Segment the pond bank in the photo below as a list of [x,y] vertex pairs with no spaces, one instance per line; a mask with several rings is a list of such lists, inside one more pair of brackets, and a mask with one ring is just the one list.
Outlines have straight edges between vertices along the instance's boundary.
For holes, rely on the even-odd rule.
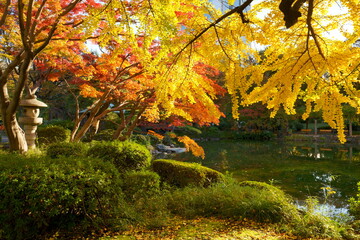
[[[297,199],[302,201],[311,196],[317,197],[322,204],[325,200],[338,207],[346,207],[348,198],[356,196],[357,188],[357,184],[360,180],[360,172],[356,170],[360,168],[360,146],[347,144],[343,145],[308,141],[271,141],[267,142],[247,141],[237,141],[222,140],[218,141],[211,141],[197,142],[205,149],[206,155],[204,160],[194,157],[188,153],[184,153],[173,155],[167,157],[182,161],[195,162],[200,162],[205,166],[224,172],[228,172],[240,181],[250,180],[271,183],[282,188],[287,193]],[[328,187],[337,192],[329,196],[323,190]]]
[[[305,141],[312,142],[316,142],[335,143],[340,143],[336,134],[306,134],[298,133],[294,133],[288,136],[285,136],[284,140],[287,141],[302,141],[307,142]],[[346,136],[347,143],[360,145],[360,135],[355,135],[353,136]]]

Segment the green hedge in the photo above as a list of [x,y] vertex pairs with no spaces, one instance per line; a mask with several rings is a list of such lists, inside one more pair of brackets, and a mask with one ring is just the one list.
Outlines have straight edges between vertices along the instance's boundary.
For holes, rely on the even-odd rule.
[[172,160],[160,159],[153,161],[152,167],[154,171],[159,174],[162,180],[172,185],[183,187],[190,185],[203,186],[208,186],[212,183],[222,181],[224,176],[219,172],[215,170],[202,166],[196,163],[189,163]]
[[151,155],[149,150],[144,146],[134,142],[128,141],[122,142],[116,141],[111,142],[98,142],[91,146],[88,152],[88,156],[90,156],[103,159],[104,160],[112,162],[118,169],[119,171],[123,172],[131,170],[140,170],[150,166],[151,159]]
[[46,151],[46,155],[51,158],[57,158],[61,156],[70,157],[82,157],[86,155],[87,147],[84,143],[63,142],[62,142],[58,143],[54,143],[49,145]]
[[123,179],[123,183],[122,187],[123,191],[127,198],[131,201],[135,201],[141,199],[152,197],[160,192],[160,178],[158,174],[151,171],[137,171],[136,172],[132,171],[124,174]]
[[77,230],[84,233],[88,230],[120,226],[127,221],[128,208],[121,191],[121,183],[118,172],[113,165],[100,160],[84,158],[74,159],[61,158],[57,159],[33,158],[12,155],[0,155],[0,239],[43,239],[59,231],[68,231],[73,232]]
[[52,126],[48,125],[50,126],[40,127],[37,131],[38,141],[40,145],[49,145],[49,144],[61,142],[68,141],[70,137],[70,130],[63,128],[65,127],[57,126]]

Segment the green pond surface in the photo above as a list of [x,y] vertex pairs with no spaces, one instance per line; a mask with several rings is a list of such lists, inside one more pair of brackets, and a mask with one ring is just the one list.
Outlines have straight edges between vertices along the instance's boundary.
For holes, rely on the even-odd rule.
[[349,197],[355,197],[357,192],[357,183],[360,182],[360,146],[342,145],[338,144],[328,145],[317,143],[262,142],[228,141],[208,141],[206,142],[197,142],[204,148],[206,155],[205,159],[197,158],[188,153],[184,153],[175,155],[167,156],[178,160],[192,162],[199,162],[208,167],[224,172],[229,172],[238,180],[248,180],[261,181],[272,184],[279,187],[287,193],[292,196],[300,203],[310,196],[316,197],[322,205],[327,205],[334,208],[346,209]]

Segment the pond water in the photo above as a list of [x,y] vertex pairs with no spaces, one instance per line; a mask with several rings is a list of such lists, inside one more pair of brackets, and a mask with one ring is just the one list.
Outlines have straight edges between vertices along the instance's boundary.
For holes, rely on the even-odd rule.
[[214,141],[198,142],[205,149],[206,155],[204,160],[192,156],[188,153],[169,156],[178,160],[193,162],[199,162],[204,165],[223,172],[230,172],[237,180],[250,180],[267,182],[279,187],[298,201],[300,205],[304,200],[310,196],[316,197],[323,206],[334,212],[346,212],[347,202],[350,197],[355,197],[357,192],[357,182],[360,182],[360,146],[343,145],[337,144],[329,145],[325,145],[318,143],[298,143],[276,142]]

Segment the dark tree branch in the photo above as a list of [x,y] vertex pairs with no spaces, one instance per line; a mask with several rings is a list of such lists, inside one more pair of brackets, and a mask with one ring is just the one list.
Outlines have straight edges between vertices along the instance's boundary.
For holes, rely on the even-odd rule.
[[297,23],[299,17],[301,17],[301,14],[299,10],[300,8],[307,0],[282,0],[279,6],[279,9],[283,12],[284,16],[285,26],[288,28],[292,27],[293,25]]
[[210,29],[215,26],[222,21],[228,17],[235,13],[242,13],[245,9],[247,7],[254,1],[252,0],[247,0],[241,5],[236,7],[223,15],[210,24],[200,32],[194,36],[194,38],[189,41],[183,48],[181,48],[179,52],[175,55],[176,59],[178,58],[185,49],[191,45],[197,40],[205,33]]
[[[307,17],[306,21],[309,31],[309,35],[314,39],[316,47],[317,47],[319,53],[324,60],[325,58],[325,57],[322,51],[320,44],[318,40],[318,38],[312,26],[311,20],[312,22],[312,17],[314,5],[313,6],[314,0],[309,0],[309,4]],[[309,37],[308,36],[307,43],[309,39]]]

